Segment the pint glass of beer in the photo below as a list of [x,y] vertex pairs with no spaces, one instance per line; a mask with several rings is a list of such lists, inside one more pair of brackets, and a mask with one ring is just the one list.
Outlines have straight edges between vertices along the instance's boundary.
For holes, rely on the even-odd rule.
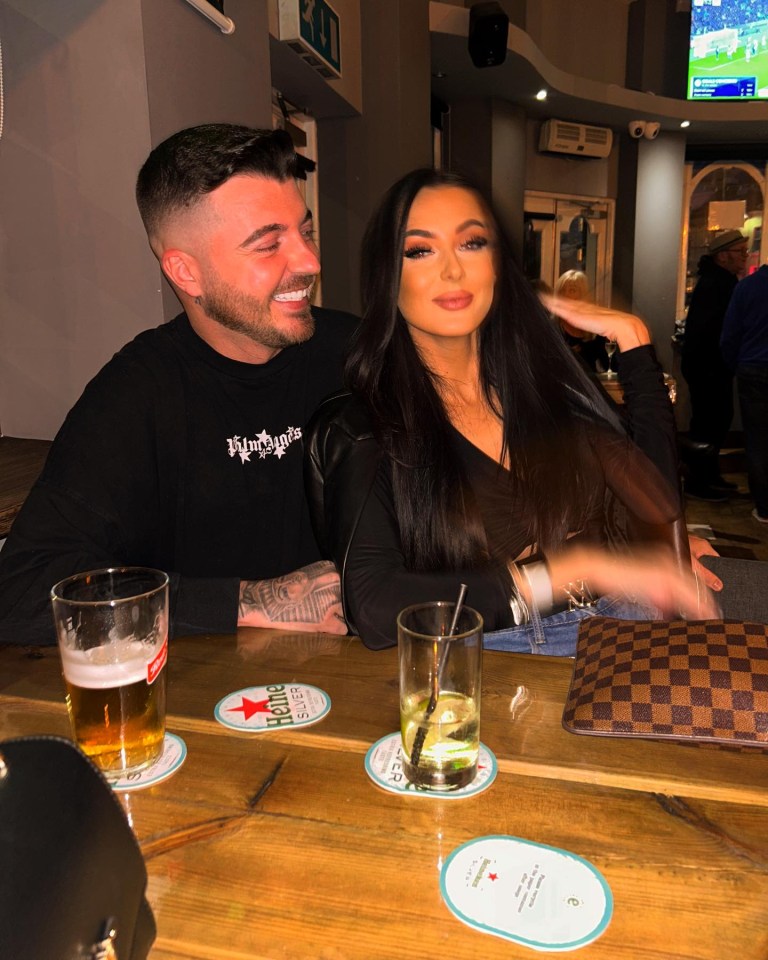
[[161,755],[165,730],[165,693],[168,640],[168,576],[163,572],[143,567],[124,567],[92,571],[70,577],[53,586],[51,597],[66,690],[66,699],[76,744],[104,771],[121,775],[145,768]]

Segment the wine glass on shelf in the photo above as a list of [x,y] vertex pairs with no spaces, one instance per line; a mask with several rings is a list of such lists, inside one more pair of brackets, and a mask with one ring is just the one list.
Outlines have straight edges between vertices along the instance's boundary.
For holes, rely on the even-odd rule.
[[608,339],[605,344],[605,348],[608,359],[608,365],[606,373],[606,378],[613,378],[618,375],[612,369],[613,356],[617,347],[617,342]]

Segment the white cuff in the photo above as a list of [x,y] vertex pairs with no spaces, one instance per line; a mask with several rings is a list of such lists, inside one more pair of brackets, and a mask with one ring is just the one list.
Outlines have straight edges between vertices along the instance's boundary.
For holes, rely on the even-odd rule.
[[541,616],[547,616],[553,608],[554,604],[553,592],[550,574],[546,563],[542,561],[520,565],[519,568],[523,573],[529,585],[531,597],[531,604],[536,607]]

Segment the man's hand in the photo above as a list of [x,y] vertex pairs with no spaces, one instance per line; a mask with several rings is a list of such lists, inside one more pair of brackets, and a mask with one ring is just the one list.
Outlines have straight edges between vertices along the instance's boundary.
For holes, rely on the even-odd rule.
[[265,627],[304,632],[321,632],[344,635],[347,629],[342,613],[339,576],[333,563],[329,561],[319,561],[274,579],[258,581],[241,581],[239,605],[238,626]]

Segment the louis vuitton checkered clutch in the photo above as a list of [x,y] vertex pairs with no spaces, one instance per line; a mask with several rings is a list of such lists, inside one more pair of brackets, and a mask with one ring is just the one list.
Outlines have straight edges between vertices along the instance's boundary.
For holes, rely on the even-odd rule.
[[563,727],[574,733],[710,742],[720,744],[768,747],[768,625],[731,621],[691,621],[647,622],[595,617],[584,620],[580,628],[572,680],[563,716]]

